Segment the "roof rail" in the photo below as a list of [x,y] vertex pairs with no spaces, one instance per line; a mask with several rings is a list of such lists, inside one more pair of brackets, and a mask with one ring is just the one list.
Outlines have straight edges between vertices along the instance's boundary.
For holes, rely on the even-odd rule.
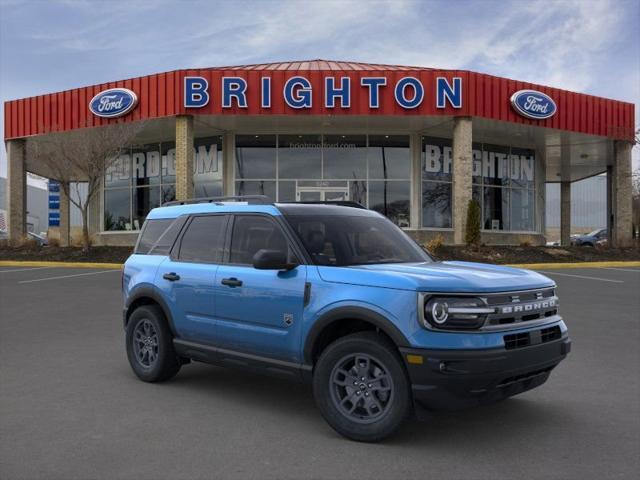
[[363,205],[354,201],[337,200],[335,201],[309,201],[287,202],[279,202],[282,203],[305,204],[329,205],[344,206],[355,208],[364,209],[368,209]]
[[204,203],[221,203],[227,201],[247,202],[249,204],[257,204],[268,205],[273,203],[270,198],[264,195],[247,195],[243,196],[227,196],[209,197],[197,198],[179,201],[171,201],[163,203],[162,206],[167,206],[184,205]]

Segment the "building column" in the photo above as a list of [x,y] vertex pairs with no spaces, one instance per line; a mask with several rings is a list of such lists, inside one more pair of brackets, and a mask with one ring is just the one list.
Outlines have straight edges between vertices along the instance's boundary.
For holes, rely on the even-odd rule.
[[69,183],[63,186],[62,182],[60,182],[60,203],[59,208],[60,212],[59,231],[59,240],[60,246],[65,247],[70,246],[70,204],[69,197],[66,192],[70,187]]
[[410,228],[417,231],[421,225],[422,199],[421,191],[422,187],[422,136],[419,134],[412,134],[410,138],[411,172],[410,205]]
[[234,183],[235,171],[235,135],[231,133],[225,133],[223,136],[223,150],[222,148],[223,160],[222,170],[223,178],[223,196],[231,196],[235,194],[235,187]]
[[571,181],[561,181],[560,200],[561,204],[560,209],[560,244],[563,246],[570,246],[571,224]]
[[465,236],[468,206],[469,202],[472,198],[472,169],[473,165],[472,156],[472,121],[470,117],[456,117],[454,120],[452,150],[453,174],[453,217],[454,239],[454,244],[463,244],[465,240]]
[[612,191],[612,237],[610,240],[611,245],[617,247],[626,247],[632,245],[632,157],[631,153],[632,149],[632,143],[624,141],[616,141],[615,146],[615,155],[612,179],[611,183]]
[[186,115],[176,116],[176,130],[175,134],[176,154],[175,162],[176,180],[176,200],[181,201],[187,200],[193,198],[194,191],[193,178],[194,152],[194,139],[193,116]]
[[27,230],[26,226],[27,222],[27,191],[25,161],[25,152],[26,146],[25,141],[21,139],[11,140],[6,142],[7,152],[7,224],[10,243],[14,244],[22,241],[26,234]]

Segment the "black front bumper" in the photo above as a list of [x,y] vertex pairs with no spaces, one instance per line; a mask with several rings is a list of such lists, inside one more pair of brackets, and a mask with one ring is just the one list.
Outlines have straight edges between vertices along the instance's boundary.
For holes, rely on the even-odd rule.
[[571,347],[571,340],[566,336],[555,341],[511,350],[502,349],[479,350],[432,350],[409,348],[400,348],[411,381],[414,400],[417,407],[422,407],[428,410],[453,410],[486,403],[491,403],[527,391],[544,383],[555,366],[566,357]]

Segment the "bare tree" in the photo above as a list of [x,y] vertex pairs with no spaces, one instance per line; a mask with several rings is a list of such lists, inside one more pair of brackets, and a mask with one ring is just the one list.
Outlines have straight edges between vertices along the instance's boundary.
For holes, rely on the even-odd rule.
[[[80,210],[82,217],[82,243],[84,252],[90,248],[90,240],[88,228],[88,216],[89,206],[99,193],[102,180],[107,170],[116,162],[118,157],[134,140],[143,127],[142,122],[116,124],[61,133],[53,133],[44,137],[31,139],[27,143],[27,157],[47,167],[50,177],[60,182],[64,193],[72,204]],[[87,194],[84,199],[76,189],[75,195],[71,195],[71,183],[75,184],[78,190],[77,182],[87,183]]]

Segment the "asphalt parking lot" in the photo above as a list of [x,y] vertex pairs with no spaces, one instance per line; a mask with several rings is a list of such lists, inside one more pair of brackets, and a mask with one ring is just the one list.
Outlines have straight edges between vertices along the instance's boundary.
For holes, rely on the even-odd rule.
[[175,379],[165,384],[146,384],[135,379],[125,358],[121,320],[120,275],[118,270],[2,267],[0,271],[0,478],[87,479],[178,479],[217,478],[260,479],[402,479],[423,478],[480,479],[573,479],[636,478],[640,470],[640,268],[544,270],[558,283],[561,308],[573,340],[573,351],[541,388],[495,405],[438,416],[426,423],[410,422],[396,436],[382,444],[360,444],[340,438],[321,418],[307,387],[265,377],[199,364],[186,365]]

